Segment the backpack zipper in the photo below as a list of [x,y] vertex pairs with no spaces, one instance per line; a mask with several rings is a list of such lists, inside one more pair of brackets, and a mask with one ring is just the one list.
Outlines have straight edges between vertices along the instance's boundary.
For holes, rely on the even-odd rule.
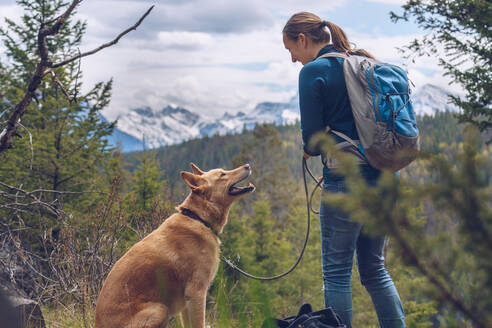
[[375,84],[373,75],[374,69],[375,66],[373,64],[370,69],[369,73],[371,84],[375,94],[375,108],[376,114],[378,121],[382,121],[379,111],[379,94]]

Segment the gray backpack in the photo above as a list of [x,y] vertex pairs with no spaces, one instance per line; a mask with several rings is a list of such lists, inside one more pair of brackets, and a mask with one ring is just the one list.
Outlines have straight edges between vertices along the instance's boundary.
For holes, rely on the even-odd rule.
[[417,127],[416,118],[410,99],[410,90],[409,81],[405,71],[397,66],[384,63],[362,56],[348,55],[341,53],[327,53],[317,58],[332,57],[344,58],[343,70],[351,107],[360,141],[353,140],[340,132],[332,130],[327,126],[327,131],[337,135],[353,145],[363,154],[371,166],[376,168],[397,171],[411,163],[415,158],[420,148],[419,141],[419,132]]

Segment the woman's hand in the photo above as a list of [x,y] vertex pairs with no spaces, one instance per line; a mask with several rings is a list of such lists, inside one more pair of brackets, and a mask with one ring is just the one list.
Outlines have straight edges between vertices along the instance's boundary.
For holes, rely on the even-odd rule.
[[310,158],[312,156],[310,155],[305,152],[303,152],[303,156],[305,160],[306,158],[306,160]]

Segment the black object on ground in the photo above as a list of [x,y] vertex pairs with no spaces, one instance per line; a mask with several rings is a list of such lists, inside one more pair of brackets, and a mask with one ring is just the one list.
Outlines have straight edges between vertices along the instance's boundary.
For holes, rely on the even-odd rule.
[[281,319],[269,318],[263,322],[262,328],[346,328],[346,325],[343,324],[339,316],[335,313],[331,307],[317,311],[313,311],[311,304],[306,303],[301,306],[297,315]]

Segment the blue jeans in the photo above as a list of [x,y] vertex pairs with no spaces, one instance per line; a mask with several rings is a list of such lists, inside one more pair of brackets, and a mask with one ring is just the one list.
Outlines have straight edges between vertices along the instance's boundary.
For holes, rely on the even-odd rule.
[[[359,223],[350,220],[347,214],[341,210],[322,203],[320,209],[321,238],[322,248],[322,270],[323,274],[325,306],[333,308],[340,316],[344,323],[350,328],[352,324],[352,304],[351,277],[354,253],[356,252],[357,265],[361,282],[371,296],[381,328],[394,328],[405,327],[403,308],[396,288],[384,265],[383,249],[386,240],[385,236],[372,236],[364,233],[363,226]],[[323,175],[323,195],[329,192],[348,192],[343,176],[335,174],[329,168],[324,168]],[[368,165],[361,165],[361,174],[369,185],[376,185],[381,172]]]

